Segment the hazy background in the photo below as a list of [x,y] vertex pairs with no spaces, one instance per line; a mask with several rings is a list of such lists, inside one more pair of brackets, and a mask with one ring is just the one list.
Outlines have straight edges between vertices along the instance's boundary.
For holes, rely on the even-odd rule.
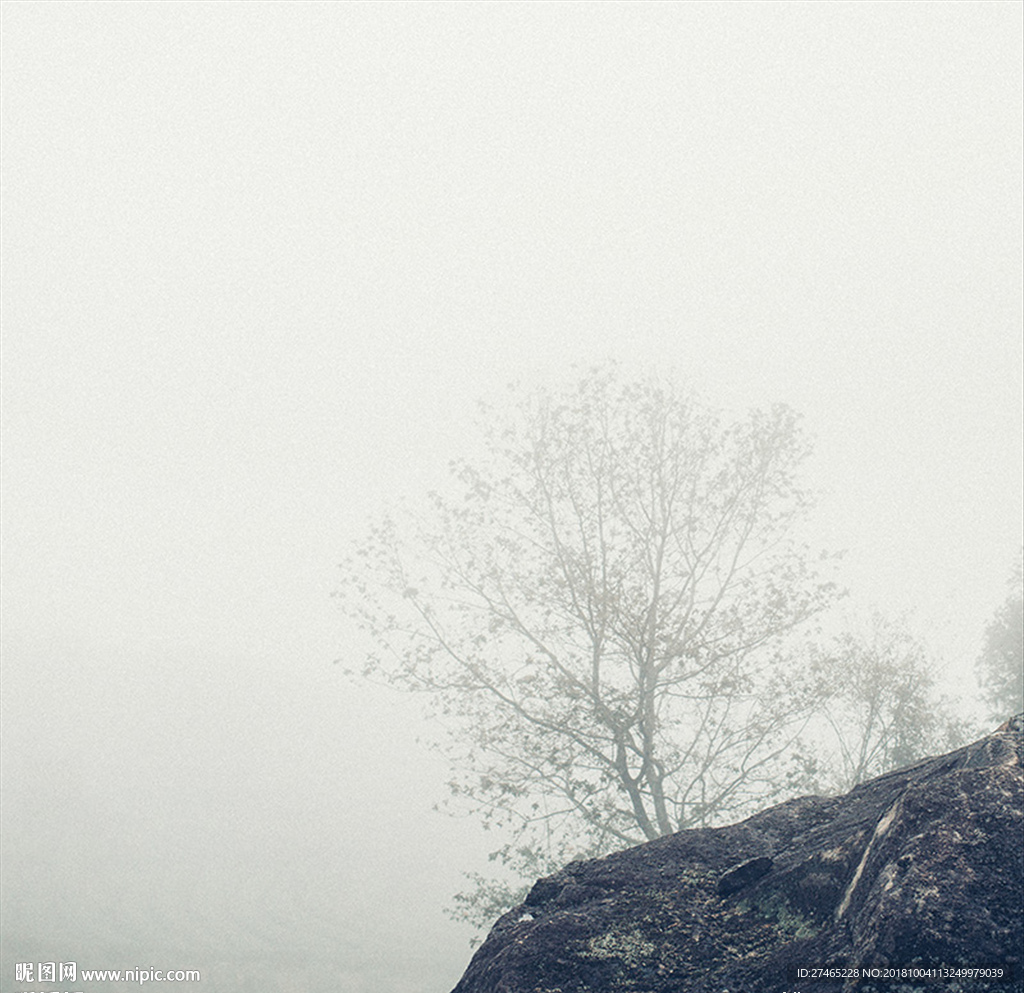
[[3,3],[3,991],[14,989],[13,961],[77,959],[81,968],[203,968],[205,993],[293,990],[410,993],[451,988],[468,962],[470,933],[441,914],[466,870],[484,870],[493,838],[434,812],[447,770],[420,746],[413,702],[346,683],[331,661],[360,647],[329,597],[348,544],[390,500],[440,483],[449,457],[472,449],[473,404],[518,377],[528,384],[564,379],[573,363],[617,357],[631,369],[673,371],[729,412],[780,399],[802,411],[818,446],[807,477],[826,492],[807,537],[847,554],[848,611],[904,611],[941,663],[943,684],[971,711],[982,628],[1000,601],[1021,541],[1021,5],[1017,3],[344,3],[48,3]]

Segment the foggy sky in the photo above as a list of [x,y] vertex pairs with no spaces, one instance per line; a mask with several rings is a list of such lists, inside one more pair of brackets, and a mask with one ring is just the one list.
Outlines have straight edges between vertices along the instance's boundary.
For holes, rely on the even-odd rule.
[[1021,539],[1021,6],[1015,3],[64,4],[3,4],[3,779],[4,931],[85,948],[98,968],[112,933],[174,933],[183,969],[193,947],[329,946],[349,935],[347,988],[402,992],[453,985],[468,960],[467,934],[440,915],[465,870],[486,871],[490,838],[434,812],[447,772],[420,744],[413,702],[346,683],[331,662],[361,650],[329,597],[349,544],[390,501],[443,484],[446,463],[477,445],[470,429],[476,399],[498,397],[507,382],[558,383],[577,364],[616,358],[632,371],[675,374],[728,414],[780,400],[797,408],[817,446],[806,479],[823,493],[807,538],[847,554],[841,570],[852,618],[873,607],[904,613],[941,663],[943,685],[969,706],[982,627],[1004,595]]

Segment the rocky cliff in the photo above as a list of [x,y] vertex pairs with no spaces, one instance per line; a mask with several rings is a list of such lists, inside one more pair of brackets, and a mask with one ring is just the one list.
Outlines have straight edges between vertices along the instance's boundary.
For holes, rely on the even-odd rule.
[[[523,903],[499,919],[452,993],[727,993],[831,993],[835,991],[988,990],[1023,993],[1024,815],[1022,808],[1024,716],[1018,716],[976,743],[874,779],[839,797],[808,796],[782,803],[733,826],[681,832],[598,860],[574,863],[535,884]],[[964,976],[963,967],[1003,970]],[[823,966],[841,970],[828,976],[815,971]]]

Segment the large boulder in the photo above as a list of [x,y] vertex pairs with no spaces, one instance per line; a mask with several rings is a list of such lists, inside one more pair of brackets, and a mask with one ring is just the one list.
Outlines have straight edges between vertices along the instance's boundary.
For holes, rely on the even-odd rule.
[[[839,797],[808,796],[784,802],[733,826],[680,832],[597,860],[574,862],[534,885],[524,902],[498,920],[452,993],[756,993],[914,990],[1023,992],[1024,813],[1022,809],[1024,714],[974,744],[874,779]],[[841,970],[828,976],[814,971],[826,967]]]

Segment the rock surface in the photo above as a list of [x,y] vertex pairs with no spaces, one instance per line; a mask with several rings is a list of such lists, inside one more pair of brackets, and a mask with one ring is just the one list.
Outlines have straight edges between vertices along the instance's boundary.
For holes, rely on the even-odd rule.
[[[535,884],[524,903],[499,918],[452,993],[753,993],[928,990],[1024,992],[1024,815],[1023,804],[1024,714],[974,744],[874,779],[839,797],[808,796],[788,801],[732,826],[680,832],[597,860],[573,863]],[[1010,981],[947,974],[931,978],[815,979],[793,971],[825,966],[844,968],[999,966],[1013,971]]]

